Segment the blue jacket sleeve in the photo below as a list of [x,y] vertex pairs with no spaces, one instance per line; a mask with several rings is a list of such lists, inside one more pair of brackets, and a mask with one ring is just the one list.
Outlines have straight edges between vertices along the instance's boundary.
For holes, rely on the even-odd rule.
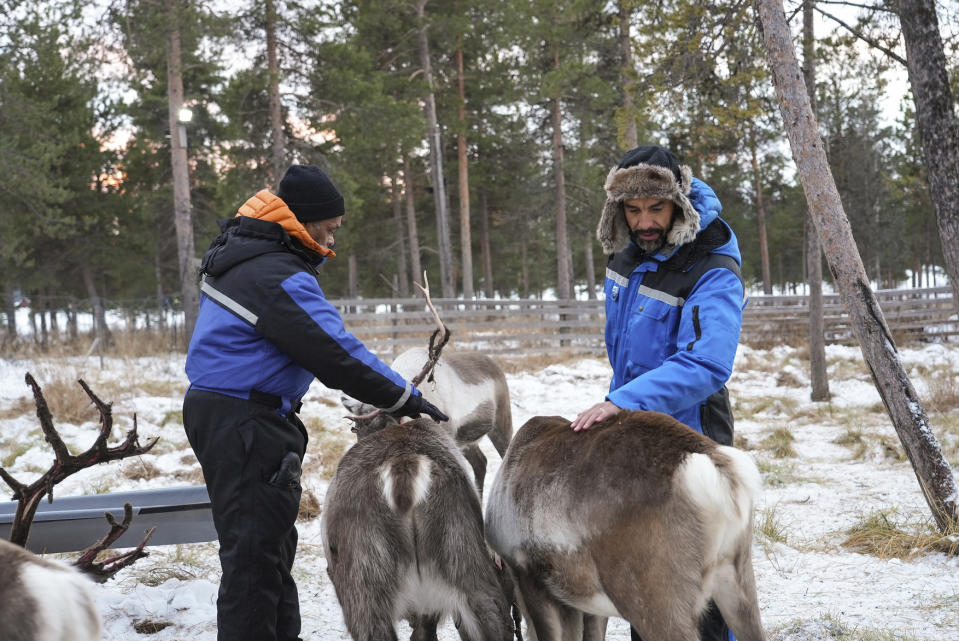
[[640,375],[609,393],[607,399],[621,408],[659,411],[672,415],[701,402],[724,385],[731,375],[741,329],[744,294],[743,286],[737,275],[728,269],[716,268],[705,273],[691,292],[682,309],[676,340],[669,355],[662,364]]
[[346,330],[339,312],[325,297],[315,278],[306,272],[297,272],[283,281],[274,301],[259,319],[256,329],[290,356],[295,362],[315,375],[325,386],[342,391],[360,401],[390,410],[398,409],[410,395],[419,393],[407,381],[366,348],[364,344]]

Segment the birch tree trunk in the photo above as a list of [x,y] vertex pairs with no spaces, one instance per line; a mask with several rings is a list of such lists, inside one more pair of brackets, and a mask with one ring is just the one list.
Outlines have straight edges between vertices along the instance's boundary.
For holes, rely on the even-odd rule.
[[754,0],[763,30],[763,37],[793,155],[807,200],[843,303],[849,314],[866,362],[878,390],[920,483],[921,489],[941,530],[945,531],[956,522],[958,496],[953,476],[914,389],[905,371],[879,305],[872,291],[831,173],[792,44],[792,35],[785,17],[782,0]]
[[906,53],[908,74],[916,108],[916,117],[926,165],[931,197],[934,204],[946,270],[950,279],[955,307],[959,312],[959,125],[951,92],[934,0],[899,0],[898,7]]
[[105,316],[105,308],[102,299],[99,295],[94,279],[92,270],[88,264],[84,263],[81,267],[81,274],[88,295],[91,301],[93,316],[95,334],[99,342],[100,349],[106,349],[113,345],[113,335],[107,324]]
[[[809,287],[809,319],[808,330],[810,361],[811,400],[819,402],[828,400],[831,395],[829,389],[825,351],[824,307],[822,291],[822,248],[810,211],[807,207],[805,222],[807,280]],[[816,114],[816,98],[815,93],[816,79],[815,46],[813,20],[814,0],[805,0],[803,7],[803,42],[804,78],[810,103],[810,108],[814,118]]]
[[458,45],[456,53],[457,67],[458,101],[458,138],[457,142],[458,160],[458,181],[460,220],[460,239],[462,270],[463,296],[466,300],[474,298],[472,251],[470,202],[466,132],[465,89],[462,35],[458,39]]
[[404,194],[406,206],[407,228],[409,244],[412,281],[417,283],[422,276],[422,271],[415,206],[415,201],[413,191],[413,179],[408,155],[403,154],[403,163]]
[[199,290],[197,280],[197,269],[194,242],[185,127],[178,120],[184,97],[181,64],[181,49],[179,25],[179,0],[166,0],[167,20],[167,89],[168,95],[171,160],[173,179],[174,205],[174,220],[176,229],[181,300],[185,316],[185,340],[189,342],[197,319],[199,304]]
[[282,176],[285,169],[285,152],[286,142],[279,87],[279,75],[280,75],[276,36],[277,16],[275,0],[265,0],[265,24],[269,82],[268,91],[271,128],[271,170],[270,181],[273,185],[277,185]]
[[434,202],[436,211],[438,243],[442,295],[446,298],[452,298],[456,295],[453,280],[451,241],[443,167],[441,135],[438,123],[432,69],[427,31],[428,26],[425,15],[425,7],[428,0],[418,0],[416,7],[416,15],[418,23],[418,49],[421,66],[428,89],[424,102],[427,120]]

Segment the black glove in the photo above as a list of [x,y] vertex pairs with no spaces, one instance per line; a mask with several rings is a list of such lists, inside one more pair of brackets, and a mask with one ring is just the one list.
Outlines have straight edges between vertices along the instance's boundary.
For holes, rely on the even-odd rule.
[[407,416],[413,418],[417,418],[421,413],[426,414],[435,421],[440,422],[448,421],[449,417],[428,401],[420,394],[412,394],[406,402],[397,412],[400,416]]

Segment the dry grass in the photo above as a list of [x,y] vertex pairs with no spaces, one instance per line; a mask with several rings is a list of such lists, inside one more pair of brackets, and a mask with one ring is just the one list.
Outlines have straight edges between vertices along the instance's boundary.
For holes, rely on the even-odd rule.
[[297,516],[297,520],[313,520],[317,518],[321,515],[322,509],[318,499],[312,489],[304,488],[302,493]]
[[778,427],[768,436],[763,439],[760,444],[763,449],[769,451],[776,458],[794,458],[797,454],[793,445],[795,438],[787,427]]
[[768,637],[770,641],[793,641],[797,639],[805,639],[821,641],[915,641],[915,637],[884,629],[866,628],[859,626],[851,626],[843,621],[839,615],[825,613],[819,619],[807,620],[794,620],[786,623],[769,632]]
[[769,486],[782,486],[794,484],[799,484],[812,481],[811,479],[803,476],[798,473],[798,466],[794,463],[788,462],[787,463],[761,460],[757,460],[757,466],[762,475],[764,483]]
[[922,403],[931,411],[943,413],[959,408],[959,375],[953,372],[939,372],[926,379],[927,391]]
[[769,396],[740,399],[733,399],[733,406],[734,414],[737,418],[754,419],[760,415],[779,415],[792,417],[796,413],[799,403],[794,399],[786,396]]
[[865,433],[860,429],[855,427],[849,427],[846,432],[832,441],[835,444],[849,448],[852,452],[852,459],[857,460],[864,457],[868,449],[869,445],[865,437]]
[[151,463],[138,456],[126,463],[123,468],[122,473],[125,478],[132,480],[150,480],[156,478],[161,475],[161,470]]
[[959,555],[959,524],[955,524],[945,533],[939,532],[931,522],[897,523],[894,519],[895,511],[879,511],[862,517],[854,526],[845,532],[846,537],[842,545],[851,550],[885,559],[893,558],[906,559],[934,552],[939,552],[954,556]]
[[[588,355],[580,353],[555,353],[551,354],[536,354],[519,357],[509,357],[501,354],[492,358],[506,374],[512,374],[533,372],[543,369],[552,365],[573,363],[595,355]],[[597,356],[605,359],[605,353]]]
[[757,537],[761,538],[761,543],[766,547],[771,544],[788,544],[788,538],[785,526],[782,523],[779,516],[777,507],[773,506],[762,510],[757,514],[754,523],[754,531]]
[[135,620],[133,623],[134,630],[139,634],[155,634],[174,624],[168,621]]
[[345,430],[331,430],[321,421],[317,419],[312,419],[304,422],[310,439],[309,453],[304,462],[303,478],[312,478],[316,477],[326,480],[330,480],[335,472],[337,464],[344,453],[355,441],[353,434]]
[[10,442],[0,445],[0,467],[8,468],[14,465],[17,458],[28,451],[37,444],[42,443],[44,438],[42,432],[39,427],[27,434],[21,435]]
[[796,375],[788,371],[780,371],[776,377],[776,386],[781,387],[802,388],[807,386],[807,384],[799,379]]

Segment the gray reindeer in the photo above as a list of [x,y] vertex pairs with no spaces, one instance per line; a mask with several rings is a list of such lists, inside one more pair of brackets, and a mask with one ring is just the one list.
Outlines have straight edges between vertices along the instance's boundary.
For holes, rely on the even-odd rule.
[[0,540],[0,638],[4,641],[99,641],[101,637],[101,623],[96,603],[90,591],[90,582],[74,569],[66,565],[43,558],[5,540]]
[[761,482],[753,460],[735,448],[722,446],[664,414],[652,412],[622,412],[582,433],[573,433],[568,420],[560,417],[533,417],[516,433],[491,489],[486,512],[487,541],[513,571],[524,613],[537,641],[574,641],[603,638],[607,616],[625,618],[646,641],[688,641],[699,639],[699,621],[712,599],[739,641],[764,641],[751,560],[752,504]]
[[426,418],[400,424],[395,422],[364,436],[342,457],[326,496],[322,527],[328,570],[350,634],[355,641],[385,641],[397,639],[394,622],[406,617],[414,626],[414,639],[436,639],[436,622],[445,614],[452,617],[465,641],[511,641],[512,625],[507,594],[484,540],[480,499],[472,480],[471,469],[450,433],[443,427]]
[[[449,431],[473,469],[476,485],[482,495],[487,460],[478,443],[484,435],[488,437],[502,458],[512,435],[512,423],[509,391],[504,373],[494,361],[485,355],[473,352],[444,352],[434,366],[431,379],[417,384],[424,397],[449,415],[450,420],[441,426]],[[355,430],[359,436],[381,429],[394,419],[385,413],[375,412],[373,407],[345,397],[341,400],[355,422]],[[413,379],[430,359],[426,348],[412,348],[399,355],[392,364],[392,368],[407,379]]]

